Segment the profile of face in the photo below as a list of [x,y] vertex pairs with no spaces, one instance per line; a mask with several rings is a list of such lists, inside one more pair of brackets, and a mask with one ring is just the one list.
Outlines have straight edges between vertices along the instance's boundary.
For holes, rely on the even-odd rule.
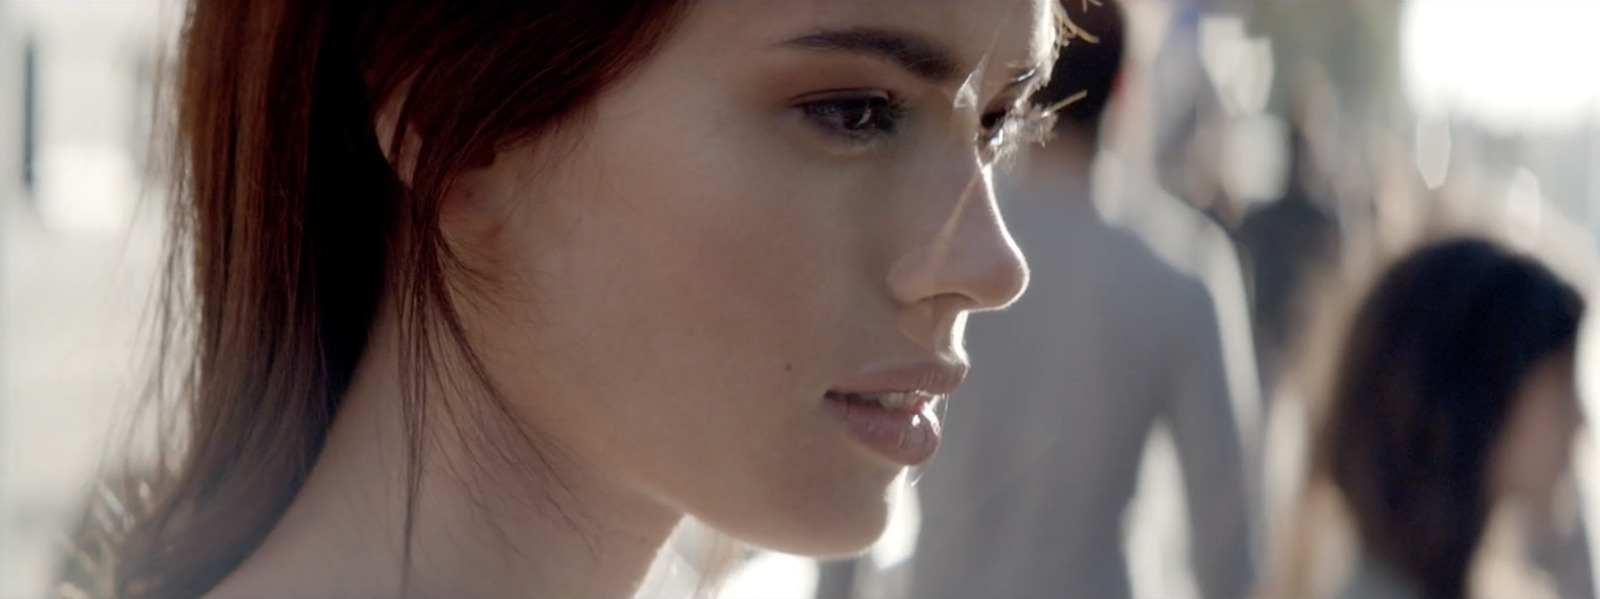
[[1028,270],[1002,223],[990,187],[991,164],[1027,93],[1047,71],[1056,35],[1051,3],[1040,0],[697,1],[659,48],[558,133],[500,153],[492,165],[466,173],[449,193],[443,221],[447,238],[477,276],[458,291],[466,327],[491,376],[535,435],[558,446],[620,489],[690,515],[744,540],[792,552],[827,554],[857,550],[879,536],[887,520],[887,487],[906,467],[929,459],[937,443],[936,397],[951,393],[967,369],[961,336],[967,313],[1004,307],[1024,290]]
[[1525,378],[1515,396],[1494,455],[1493,484],[1501,497],[1518,499],[1531,505],[1541,505],[1548,502],[1569,468],[1574,440],[1584,420],[1578,395],[1573,356],[1563,353],[1540,361]]

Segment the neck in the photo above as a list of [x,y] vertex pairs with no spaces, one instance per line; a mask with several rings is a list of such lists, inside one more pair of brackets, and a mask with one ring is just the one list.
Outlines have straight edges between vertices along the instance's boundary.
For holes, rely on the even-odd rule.
[[[415,497],[410,567],[405,567],[405,516],[409,488],[401,406],[402,372],[393,326],[378,326],[313,471],[267,540],[226,580],[211,593],[212,598],[259,596],[298,597],[356,596],[461,597],[629,597],[637,590],[656,554],[682,515],[575,459],[561,462],[560,474],[540,457],[554,454],[520,445],[518,436],[501,445],[485,445],[478,424],[498,420],[479,413],[458,420],[439,410],[431,412],[421,485]],[[441,395],[431,390],[425,402],[436,406]]]

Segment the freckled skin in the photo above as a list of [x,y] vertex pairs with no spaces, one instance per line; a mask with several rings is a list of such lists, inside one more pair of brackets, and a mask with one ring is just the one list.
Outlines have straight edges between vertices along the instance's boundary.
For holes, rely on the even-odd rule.
[[[1026,268],[1005,230],[990,192],[989,154],[978,139],[982,114],[1013,106],[1024,91],[1006,87],[1018,70],[1048,62],[1054,33],[1046,1],[914,1],[699,2],[660,51],[601,97],[577,132],[572,150],[553,158],[536,144],[504,152],[492,166],[464,177],[454,201],[475,207],[448,214],[449,237],[498,283],[489,301],[469,302],[465,319],[494,376],[532,428],[623,485],[749,541],[795,552],[837,553],[857,550],[879,536],[887,518],[886,488],[901,470],[854,443],[822,409],[827,389],[879,362],[961,355],[960,331],[966,312],[1005,306],[1025,287]],[[949,81],[926,81],[890,61],[857,53],[796,49],[782,43],[820,30],[865,27],[911,33],[948,50],[958,73]],[[894,98],[904,115],[868,145],[851,142],[802,106],[811,99],[866,91]],[[887,118],[881,113],[846,113],[851,123]]]

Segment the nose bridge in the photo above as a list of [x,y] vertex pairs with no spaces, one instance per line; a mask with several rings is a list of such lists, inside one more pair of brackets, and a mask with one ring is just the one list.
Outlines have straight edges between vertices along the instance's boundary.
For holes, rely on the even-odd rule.
[[974,156],[968,156],[965,168],[947,169],[933,176],[925,192],[943,197],[927,199],[926,205],[940,206],[938,226],[901,258],[890,273],[890,285],[899,301],[910,304],[942,296],[954,296],[962,299],[956,305],[965,310],[983,310],[1003,307],[1016,299],[1027,285],[1028,271],[1024,259],[1005,227],[983,169]]

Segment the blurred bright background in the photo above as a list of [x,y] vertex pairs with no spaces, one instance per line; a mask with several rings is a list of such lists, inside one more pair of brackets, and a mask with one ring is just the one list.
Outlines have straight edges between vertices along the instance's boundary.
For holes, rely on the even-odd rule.
[[73,526],[106,450],[116,411],[136,394],[140,378],[139,330],[152,293],[160,246],[158,179],[147,177],[158,50],[174,36],[184,7],[179,3],[135,2],[0,2],[0,145],[0,402],[0,597],[41,597],[59,568],[65,534]]
[[[1186,198],[1225,227],[1284,192],[1291,162],[1288,155],[1290,126],[1304,130],[1330,190],[1327,208],[1338,217],[1347,254],[1360,255],[1428,202],[1450,201],[1471,207],[1530,247],[1542,247],[1587,277],[1600,231],[1600,65],[1600,3],[1581,0],[1290,1],[1210,2],[1135,0],[1128,3],[1131,43],[1121,125],[1112,141],[1127,168],[1155,173],[1174,138],[1206,148],[1215,159]],[[60,569],[65,537],[75,525],[113,430],[144,373],[141,331],[159,261],[163,181],[152,166],[156,85],[184,9],[182,2],[0,1],[0,597],[40,597]],[[1127,537],[1134,587],[1139,596],[1193,596],[1184,567],[1181,484],[1169,442],[1152,436]],[[764,553],[733,577],[725,596],[812,596],[818,567],[809,560]],[[916,504],[907,501],[887,539],[869,556],[878,568],[891,568],[908,555],[916,535]],[[1582,377],[1590,406],[1600,389],[1600,372],[1590,350]],[[1580,461],[1588,500],[1600,499],[1595,461]]]

